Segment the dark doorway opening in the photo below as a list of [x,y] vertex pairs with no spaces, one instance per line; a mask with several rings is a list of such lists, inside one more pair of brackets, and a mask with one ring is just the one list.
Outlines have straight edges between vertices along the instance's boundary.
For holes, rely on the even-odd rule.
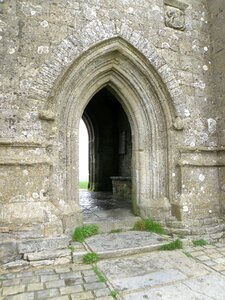
[[85,109],[82,117],[88,130],[89,142],[89,180],[88,191],[80,192],[80,199],[81,207],[84,212],[108,209],[127,208],[131,209],[131,197],[132,149],[132,140],[131,129],[128,118],[121,104],[111,90],[107,88],[103,88],[92,97]]

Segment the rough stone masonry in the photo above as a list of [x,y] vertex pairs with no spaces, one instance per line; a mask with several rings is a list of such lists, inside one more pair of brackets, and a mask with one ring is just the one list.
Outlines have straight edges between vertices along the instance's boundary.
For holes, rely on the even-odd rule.
[[[1,239],[5,241],[55,238],[71,233],[76,225],[82,224],[82,216],[79,205],[79,165],[78,152],[79,122],[83,116],[93,137],[92,142],[100,140],[95,129],[94,116],[89,117],[85,110],[87,105],[99,91],[110,94],[109,103],[118,101],[129,123],[132,140],[132,149],[125,165],[129,164],[130,175],[123,174],[124,167],[118,168],[118,173],[110,176],[131,176],[133,212],[142,217],[153,217],[175,232],[206,236],[210,239],[223,238],[225,201],[225,98],[225,22],[224,0],[81,0],[77,1],[67,0],[0,0],[1,73],[0,114],[0,222]],[[105,139],[102,143],[92,145],[93,160],[99,164],[91,167],[96,172],[91,177],[93,188],[100,179],[100,172],[104,166],[101,162],[99,147],[111,143],[109,136],[102,134]],[[123,166],[125,159],[125,149],[117,163]],[[17,255],[19,249],[11,247],[12,255]]]

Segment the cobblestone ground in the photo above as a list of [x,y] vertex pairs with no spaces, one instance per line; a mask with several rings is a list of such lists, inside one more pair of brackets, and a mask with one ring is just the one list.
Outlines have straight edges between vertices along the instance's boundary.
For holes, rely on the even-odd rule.
[[[67,264],[69,265],[57,266],[47,266],[40,268],[34,268],[21,271],[10,271],[6,272],[0,276],[0,299],[27,300],[45,299],[76,300],[95,299],[102,300],[125,299],[121,292],[115,297],[111,296],[114,291],[110,282],[101,282],[93,269],[91,265],[83,265]],[[210,245],[194,247],[187,247],[183,250],[188,256],[193,257],[191,261],[195,260],[208,267],[208,271],[211,267],[213,273],[219,273],[225,277],[225,244],[217,244],[215,245]]]
[[94,299],[103,300],[110,300],[115,299],[110,295],[111,291],[106,283],[100,282],[98,277],[95,273],[90,265],[74,265],[70,264],[65,266],[49,267],[18,272],[13,272],[0,275],[1,280],[0,287],[0,299],[24,300],[43,299],[74,300]]
[[222,274],[223,275],[225,275],[225,244],[218,244],[214,245],[210,245],[202,246],[187,248],[186,251],[194,258],[201,262],[205,265]]

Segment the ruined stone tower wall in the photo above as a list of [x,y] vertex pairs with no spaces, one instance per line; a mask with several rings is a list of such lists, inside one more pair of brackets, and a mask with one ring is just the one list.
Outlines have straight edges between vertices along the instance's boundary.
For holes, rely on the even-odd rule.
[[[188,232],[199,234],[208,232],[207,228],[218,223],[221,209],[221,188],[218,181],[218,170],[222,176],[224,160],[224,153],[218,150],[218,143],[223,144],[224,135],[222,119],[223,106],[219,81],[221,64],[218,60],[220,55],[212,48],[212,61],[209,28],[216,33],[217,19],[212,17],[211,22],[216,24],[210,26],[208,7],[205,0],[187,0],[183,1],[171,0],[113,0],[78,1],[60,0],[47,1],[35,0],[26,1],[4,0],[0,2],[1,16],[1,51],[3,59],[1,68],[0,133],[0,198],[2,231],[29,237],[40,237],[61,234],[65,231],[71,231],[73,227],[81,222],[78,202],[69,201],[64,193],[66,177],[66,171],[60,166],[65,160],[63,139],[57,139],[65,124],[62,120],[62,112],[68,110],[59,95],[66,90],[64,84],[78,64],[81,56],[102,42],[114,38],[119,38],[131,53],[140,53],[140,62],[143,61],[143,72],[149,68],[153,78],[160,78],[154,88],[159,91],[153,95],[160,111],[159,115],[165,128],[164,139],[169,140],[168,157],[163,160],[168,162],[166,169],[168,180],[168,193],[153,203],[146,198],[139,208],[142,216],[150,215],[154,210],[156,217],[164,222],[172,217],[182,222]],[[141,178],[137,179],[137,186],[141,185],[147,196],[149,186],[143,182],[150,177],[152,165],[144,169]],[[74,79],[74,94],[79,88],[77,82],[85,71],[80,68]],[[212,81],[214,77],[218,78],[218,83],[212,93]],[[220,122],[219,133],[215,122],[220,110]],[[78,128],[74,128],[74,141],[77,142]],[[215,43],[219,43],[220,38],[213,34]],[[72,166],[78,173],[78,161]],[[102,62],[96,58],[96,69]],[[80,110],[87,104],[87,99],[82,103]],[[211,232],[222,231],[219,226]],[[147,140],[146,145],[151,145],[155,142]],[[120,67],[127,67],[124,59]],[[147,87],[151,93],[151,80]],[[123,49],[119,54],[127,52]],[[146,82],[151,78],[146,76]],[[215,97],[218,101],[215,107]],[[220,159],[218,163],[218,152]]]
[[[218,156],[220,161],[223,162],[224,160],[225,134],[225,99],[224,101],[225,93],[225,62],[224,58],[225,52],[225,13],[224,2],[219,0],[215,1],[208,1],[210,20],[211,49],[212,76],[211,78],[212,90],[212,98],[214,102],[215,107],[215,111],[217,123],[218,139],[218,145],[221,150]],[[222,162],[219,172],[219,176],[221,193],[221,202],[224,212],[225,202],[225,170]]]

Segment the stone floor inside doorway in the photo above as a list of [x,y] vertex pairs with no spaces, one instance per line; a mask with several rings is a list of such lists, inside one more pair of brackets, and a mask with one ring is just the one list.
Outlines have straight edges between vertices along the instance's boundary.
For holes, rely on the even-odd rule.
[[86,224],[97,223],[102,231],[108,231],[111,229],[121,228],[125,229],[129,227],[135,223],[139,218],[133,214],[131,201],[127,199],[116,199],[111,192],[93,192],[86,190],[80,189],[80,205],[83,216],[83,223]]

